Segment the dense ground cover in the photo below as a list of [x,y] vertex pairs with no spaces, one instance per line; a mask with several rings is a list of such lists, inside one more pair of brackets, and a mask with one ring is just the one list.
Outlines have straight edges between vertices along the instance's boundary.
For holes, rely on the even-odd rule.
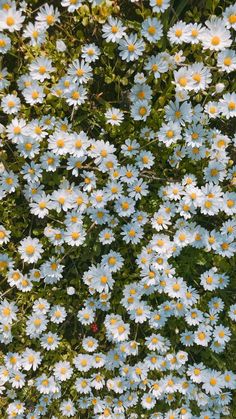
[[236,22],[236,6],[230,1],[151,0],[147,1],[7,1],[0,1],[0,138],[0,218],[0,274],[1,288],[0,311],[0,416],[4,418],[119,418],[212,419],[236,417],[236,408],[233,398],[236,382],[235,368],[236,312],[235,290],[236,168],[234,161],[236,101],[235,86],[236,55],[234,49]]

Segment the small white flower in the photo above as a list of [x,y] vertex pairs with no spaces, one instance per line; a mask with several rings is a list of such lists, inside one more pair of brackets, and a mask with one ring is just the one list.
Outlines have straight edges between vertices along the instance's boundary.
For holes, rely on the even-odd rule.
[[43,247],[37,238],[32,239],[31,237],[27,237],[21,241],[18,250],[20,254],[23,261],[29,263],[33,263],[37,262],[40,258],[43,251]]

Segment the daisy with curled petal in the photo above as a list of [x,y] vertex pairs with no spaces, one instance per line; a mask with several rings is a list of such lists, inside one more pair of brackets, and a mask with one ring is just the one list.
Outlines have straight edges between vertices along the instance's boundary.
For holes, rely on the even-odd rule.
[[37,238],[32,238],[29,236],[21,241],[18,250],[23,261],[29,263],[33,263],[37,262],[40,258],[42,253],[43,253],[43,247]]

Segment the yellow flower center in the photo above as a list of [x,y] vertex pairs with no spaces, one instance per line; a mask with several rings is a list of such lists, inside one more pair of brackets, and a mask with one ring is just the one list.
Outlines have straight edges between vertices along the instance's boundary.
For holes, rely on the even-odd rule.
[[35,247],[32,245],[27,245],[25,249],[26,253],[29,255],[30,255],[34,254],[35,250]]
[[53,15],[47,15],[46,20],[47,24],[50,25],[54,23],[55,19]]
[[175,36],[179,38],[179,36],[180,38],[183,32],[182,29],[176,29],[175,34]]
[[223,62],[225,66],[230,66],[232,64],[232,60],[231,57],[225,57],[224,61]]
[[215,46],[219,45],[221,40],[220,40],[219,36],[215,36],[213,37],[212,38],[211,43],[214,47]]
[[233,25],[234,24],[236,23],[236,14],[233,14],[229,16],[228,19],[229,23]]
[[148,28],[148,32],[150,35],[154,35],[156,33],[156,29],[155,26],[151,26]]
[[134,52],[135,50],[135,45],[133,44],[129,44],[128,47],[128,51],[130,52]]
[[45,74],[46,70],[46,67],[44,66],[40,66],[39,68],[39,72],[41,75]]
[[12,16],[8,16],[6,20],[6,22],[7,26],[11,26],[15,24],[15,20]]

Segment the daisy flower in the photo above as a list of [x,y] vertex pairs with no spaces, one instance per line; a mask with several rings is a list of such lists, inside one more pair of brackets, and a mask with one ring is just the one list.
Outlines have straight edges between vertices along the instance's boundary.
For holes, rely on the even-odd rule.
[[161,13],[165,11],[169,7],[170,3],[170,0],[149,0],[149,3],[153,10],[153,12]]
[[3,96],[1,103],[2,110],[7,114],[13,114],[17,113],[20,109],[21,103],[20,99],[15,95],[13,94],[9,94],[5,96]]
[[43,247],[37,238],[32,239],[31,237],[27,237],[20,242],[20,246],[18,248],[21,258],[24,262],[30,263],[34,263],[38,261],[40,259],[41,255],[43,252]]
[[23,38],[26,39],[30,38],[29,43],[29,44],[33,46],[42,45],[44,42],[46,37],[46,33],[45,28],[42,24],[38,22],[34,23],[34,24],[30,22],[25,28],[22,35]]
[[209,49],[213,51],[218,51],[223,50],[231,46],[232,41],[230,37],[230,33],[228,29],[226,29],[224,24],[221,19],[216,18],[206,22],[207,28],[205,28],[205,29],[200,36],[200,40],[202,44],[204,49]]
[[223,386],[224,388],[224,385],[221,372],[214,370],[207,370],[203,373],[202,382],[202,387],[206,392],[208,394],[213,395],[211,396],[221,393],[222,389]]
[[129,35],[125,35],[124,39],[119,40],[119,54],[122,60],[128,62],[137,60],[143,53],[144,49],[145,49],[145,45],[142,39],[138,38],[137,33],[133,33],[128,36]]
[[235,30],[236,30],[236,8],[235,4],[230,6],[229,6],[224,10],[223,15],[223,22],[225,23],[226,27],[230,29],[231,28]]
[[44,24],[46,28],[52,26],[57,22],[59,22],[59,17],[60,15],[58,9],[53,7],[52,5],[48,5],[46,2],[46,4],[40,7],[39,11],[36,16],[36,20]]
[[81,105],[85,103],[87,98],[87,90],[82,86],[78,86],[76,83],[75,85],[71,85],[71,86],[65,94],[66,100],[66,101],[70,106],[74,106],[76,108]]
[[118,42],[124,36],[126,28],[119,19],[109,16],[108,19],[108,23],[104,24],[102,28],[102,33],[103,31],[102,37],[105,38],[106,42],[114,42],[112,43]]
[[[63,416],[70,417],[75,415],[76,413],[76,409],[74,405],[74,404],[71,399],[66,400],[62,401],[59,407],[60,411],[61,412]],[[69,0],[64,0],[64,4],[66,1],[68,4]],[[79,1],[81,0],[77,0]]]
[[0,11],[0,27],[1,31],[3,30],[7,30],[10,32],[19,31],[21,28],[25,18],[22,14],[21,11],[17,10],[14,4],[10,8]]
[[28,104],[33,105],[38,103],[42,103],[45,96],[44,90],[42,86],[41,86],[35,81],[34,80],[30,86],[25,88],[22,92],[23,96],[24,96],[25,100]]
[[131,107],[131,116],[135,121],[140,120],[146,121],[147,118],[151,111],[151,108],[147,100],[137,100]]
[[180,44],[183,42],[188,42],[188,27],[186,23],[180,20],[174,25],[170,28],[167,35],[170,41],[170,43],[175,44]]
[[188,42],[189,42],[194,45],[200,42],[200,37],[204,29],[201,24],[196,23],[192,23],[188,25],[188,34],[187,32]]
[[99,48],[93,43],[89,44],[87,44],[82,47],[82,57],[85,61],[89,63],[94,62],[99,58],[100,53],[101,53]]
[[54,371],[54,375],[56,379],[60,381],[64,381],[68,380],[72,376],[73,370],[71,367],[70,363],[67,361],[60,361],[56,363],[55,363],[53,371]]
[[3,225],[0,225],[0,245],[2,245],[8,243],[10,239],[11,231],[5,229]]
[[80,8],[82,4],[82,0],[62,0],[61,5],[64,7],[66,7],[69,13],[72,13],[79,9],[79,6]]
[[220,113],[228,119],[236,116],[236,93],[227,93],[222,97],[224,98],[220,99],[219,108]]
[[159,54],[155,56],[151,56],[148,61],[145,65],[144,69],[148,71],[149,71],[150,74],[153,74],[155,79],[160,78],[162,73],[164,73],[168,71],[168,63],[162,58],[161,54]]
[[236,68],[236,54],[234,50],[226,49],[218,53],[217,60],[217,65],[221,71],[226,71],[224,72],[229,73],[235,70]]
[[0,35],[0,53],[3,54],[4,54],[10,50],[11,46],[11,39],[6,35],[2,33]]
[[40,343],[42,347],[48,351],[50,350],[54,350],[58,347],[60,343],[60,339],[56,333],[54,333],[48,332],[50,333],[43,334],[40,338]]
[[124,118],[124,113],[119,109],[117,109],[113,107],[109,109],[105,112],[105,117],[107,121],[107,123],[112,125],[113,126],[119,126],[123,120]]
[[73,63],[69,66],[68,73],[72,78],[73,82],[76,82],[80,84],[87,83],[92,76],[92,67],[88,64],[86,63],[84,59],[80,60],[76,59],[78,60],[73,61]]
[[163,27],[160,21],[156,18],[151,18],[149,17],[143,21],[142,26],[141,34],[150,42],[157,42],[162,37],[163,33]]
[[29,65],[30,76],[31,76],[33,80],[38,80],[42,82],[46,79],[50,78],[50,73],[56,69],[52,66],[52,61],[46,57],[42,56],[40,56]]

